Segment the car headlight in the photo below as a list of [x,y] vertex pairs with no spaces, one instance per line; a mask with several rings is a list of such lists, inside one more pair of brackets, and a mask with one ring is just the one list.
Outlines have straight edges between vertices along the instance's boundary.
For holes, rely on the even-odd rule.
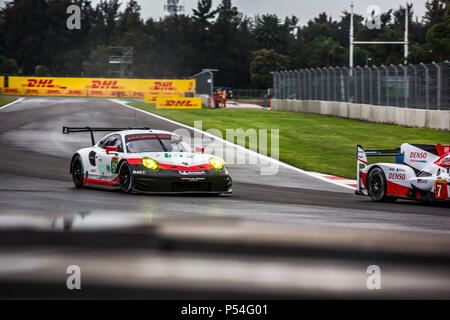
[[156,170],[158,167],[158,165],[156,161],[150,158],[143,158],[142,160],[142,164],[147,168],[151,170]]
[[224,164],[222,160],[221,159],[215,158],[214,157],[209,159],[211,160],[209,161],[211,165],[214,169],[218,170],[222,169]]

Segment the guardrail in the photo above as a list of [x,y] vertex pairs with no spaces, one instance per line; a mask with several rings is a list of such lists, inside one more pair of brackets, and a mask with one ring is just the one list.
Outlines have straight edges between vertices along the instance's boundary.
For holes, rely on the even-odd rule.
[[450,110],[450,64],[448,60],[442,63],[431,62],[431,64],[405,65],[358,66],[353,68],[347,67],[327,67],[273,72],[274,94],[274,99],[335,101],[365,104],[436,110]]

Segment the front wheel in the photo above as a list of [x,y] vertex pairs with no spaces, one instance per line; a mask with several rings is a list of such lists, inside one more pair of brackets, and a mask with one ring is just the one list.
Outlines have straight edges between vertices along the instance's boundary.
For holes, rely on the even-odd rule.
[[122,192],[129,193],[132,191],[132,176],[131,169],[128,163],[127,162],[123,162],[120,167],[119,172],[119,185]]
[[72,178],[74,183],[77,188],[81,188],[82,187],[84,183],[83,182],[84,177],[83,166],[81,157],[78,154],[72,162],[71,173],[72,171]]
[[388,197],[386,193],[386,178],[384,173],[381,168],[374,168],[370,173],[367,180],[367,187],[368,193],[372,200],[376,202],[395,202],[396,198],[392,197]]

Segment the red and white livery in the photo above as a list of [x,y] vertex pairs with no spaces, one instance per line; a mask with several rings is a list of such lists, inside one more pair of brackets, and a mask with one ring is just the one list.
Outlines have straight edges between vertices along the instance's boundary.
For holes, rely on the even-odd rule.
[[[400,198],[431,201],[439,200],[446,201],[450,201],[450,145],[435,145],[413,144],[404,143],[400,148],[393,150],[364,150],[359,144],[357,147],[357,187],[356,194],[370,196],[373,201],[379,201],[392,202]],[[372,156],[396,156],[396,163],[379,163],[369,164],[366,158]]]

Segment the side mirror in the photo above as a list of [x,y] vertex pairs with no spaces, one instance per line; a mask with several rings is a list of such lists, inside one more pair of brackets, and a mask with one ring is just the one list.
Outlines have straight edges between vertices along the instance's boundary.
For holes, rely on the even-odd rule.
[[107,146],[106,149],[106,154],[116,153],[118,151],[118,147],[116,146]]
[[205,147],[201,146],[197,146],[195,149],[196,154],[197,153],[201,153],[203,154],[205,150]]

